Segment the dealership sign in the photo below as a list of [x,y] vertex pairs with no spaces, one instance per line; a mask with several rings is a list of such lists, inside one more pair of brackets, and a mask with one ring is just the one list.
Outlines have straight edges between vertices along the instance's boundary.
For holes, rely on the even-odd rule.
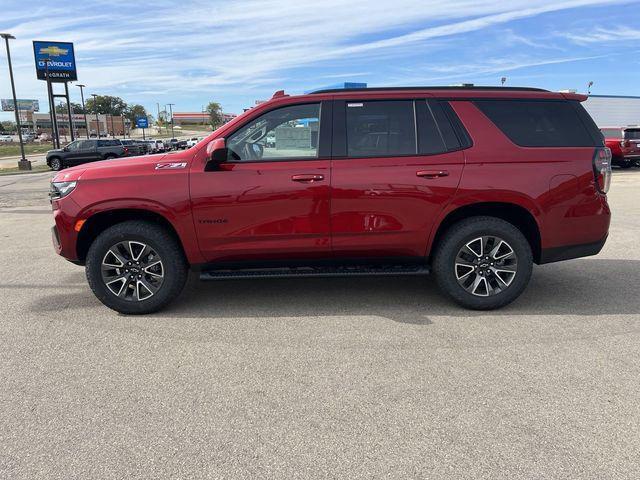
[[[18,111],[26,111],[39,112],[39,101],[30,99],[17,99]],[[0,105],[2,111],[15,111],[15,105],[13,99],[0,99]]]
[[46,80],[47,70],[50,81],[55,82],[64,82],[77,80],[76,64],[74,53],[73,43],[60,42],[33,41],[34,54],[36,66],[37,78],[41,80]]
[[146,117],[136,117],[136,127],[139,128],[148,128],[148,118]]

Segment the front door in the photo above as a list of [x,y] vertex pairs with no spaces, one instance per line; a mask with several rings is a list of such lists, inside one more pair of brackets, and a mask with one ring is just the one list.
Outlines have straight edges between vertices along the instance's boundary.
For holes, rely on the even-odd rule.
[[321,103],[282,106],[249,121],[227,137],[228,160],[215,171],[207,171],[200,165],[190,176],[192,208],[200,248],[207,261],[293,260],[323,258],[330,255],[329,198],[331,175],[329,158],[324,158],[319,139],[320,128],[330,128],[331,118],[322,126]]
[[331,214],[333,252],[335,257],[398,257],[409,258],[424,257],[431,228],[438,214],[452,198],[459,184],[464,164],[462,146],[455,133],[440,102],[410,99],[364,101],[334,101],[334,117]]
[[67,157],[68,164],[74,165],[89,162],[96,160],[97,150],[96,148],[97,140],[78,140],[69,145],[77,144]]

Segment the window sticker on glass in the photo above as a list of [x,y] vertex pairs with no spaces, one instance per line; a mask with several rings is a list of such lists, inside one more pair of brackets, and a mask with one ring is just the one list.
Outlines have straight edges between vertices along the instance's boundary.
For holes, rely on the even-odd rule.
[[348,102],[347,107],[363,107],[363,103],[349,103]]

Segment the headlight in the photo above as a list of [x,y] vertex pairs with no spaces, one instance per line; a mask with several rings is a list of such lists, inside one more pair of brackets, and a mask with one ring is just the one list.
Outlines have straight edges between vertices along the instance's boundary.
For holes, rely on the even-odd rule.
[[75,180],[70,182],[51,182],[51,188],[49,196],[51,200],[63,198],[71,193],[75,188],[77,183]]

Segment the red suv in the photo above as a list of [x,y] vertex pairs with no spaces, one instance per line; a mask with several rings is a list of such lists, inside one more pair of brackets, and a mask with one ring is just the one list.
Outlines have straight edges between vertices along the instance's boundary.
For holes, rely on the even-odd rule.
[[640,127],[604,127],[600,129],[605,139],[606,146],[611,150],[612,156],[612,164],[624,168],[629,168],[635,164],[639,164],[640,160]]
[[524,292],[534,265],[597,254],[607,239],[610,217],[606,195],[610,181],[610,154],[597,127],[580,104],[586,96],[526,88],[456,87],[419,87],[320,91],[293,97],[278,91],[271,100],[246,112],[186,151],[82,165],[60,172],[53,180],[51,195],[55,221],[53,240],[58,254],[85,267],[90,288],[106,306],[128,314],[155,312],[180,294],[190,268],[199,271],[202,280],[307,276],[413,275],[433,272],[441,289],[459,304],[472,309],[492,309],[508,304]]

